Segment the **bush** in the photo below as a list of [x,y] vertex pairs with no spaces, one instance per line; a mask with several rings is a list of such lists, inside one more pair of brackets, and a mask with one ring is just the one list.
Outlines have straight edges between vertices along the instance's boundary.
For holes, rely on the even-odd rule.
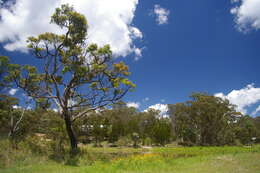
[[62,140],[54,140],[56,141],[51,141],[50,144],[51,153],[50,154],[50,158],[54,160],[59,162],[64,161],[66,153],[65,146],[65,145]]
[[147,136],[144,140],[143,145],[147,146],[151,146],[152,144],[152,139],[148,137]]
[[12,155],[10,151],[10,145],[11,145],[9,141],[7,140],[1,140],[0,143],[0,168],[3,168],[9,166],[12,161]]
[[68,157],[65,163],[67,165],[74,166],[78,166],[80,161],[80,156],[78,155],[72,157]]
[[123,136],[125,137],[120,137],[118,141],[116,143],[117,146],[122,147],[127,146],[131,146],[132,145],[132,141],[130,137],[128,136]]
[[7,140],[0,140],[0,167],[5,168],[7,168],[16,164],[30,165],[31,164],[39,161],[45,159],[45,157],[39,157],[34,153],[32,152],[35,148],[34,149],[30,148],[32,146],[29,146],[27,141],[20,142],[17,149],[13,148],[9,140],[5,139]]
[[46,154],[46,152],[50,151],[50,149],[47,141],[46,141],[42,139],[37,136],[30,136],[32,137],[27,137],[25,140],[26,143],[24,147],[28,147],[29,150],[34,154]]

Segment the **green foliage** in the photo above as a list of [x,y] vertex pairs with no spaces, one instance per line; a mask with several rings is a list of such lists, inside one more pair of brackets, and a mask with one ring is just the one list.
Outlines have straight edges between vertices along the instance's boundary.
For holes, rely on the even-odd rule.
[[92,139],[87,139],[89,140],[95,144],[95,146],[100,147],[101,147],[101,142],[104,141],[108,134],[108,131],[110,127],[109,121],[106,117],[99,113],[92,113],[81,122],[77,125],[82,127],[79,130],[79,134],[82,134],[85,138],[89,138],[92,137]]
[[29,151],[30,149],[30,152],[36,155],[42,155],[46,154],[46,156],[49,154],[50,150],[48,143],[43,137],[39,136],[39,134],[35,134],[34,136],[31,136],[25,139],[25,144],[22,144],[26,146]]
[[170,105],[170,110],[173,128],[178,139],[183,143],[199,145],[230,145],[234,144],[235,138],[235,132],[234,130],[237,124],[236,123],[237,119],[241,116],[241,113],[237,113],[234,108],[227,100],[223,100],[220,98],[201,93],[195,93],[191,95],[191,100],[184,103],[174,105]]
[[243,116],[238,120],[236,130],[236,136],[240,141],[241,143],[245,145],[248,144],[252,144],[253,142],[252,138],[257,136],[257,130],[254,124],[253,119],[248,116]]
[[119,138],[115,144],[119,147],[128,147],[132,146],[132,141],[133,141],[130,136],[123,136]]
[[4,81],[5,76],[8,71],[9,62],[9,58],[5,56],[1,56],[0,54],[0,92],[4,87],[8,86],[8,82],[7,84],[5,80]]
[[120,107],[119,107],[112,110],[106,110],[102,112],[102,114],[107,120],[109,125],[108,126],[108,138],[109,142],[113,143],[117,141],[120,137],[127,136],[131,136],[131,134],[138,131],[138,116],[136,110],[132,108],[128,108],[124,106]]
[[255,142],[260,144],[260,116],[258,116],[254,118],[253,121],[254,125],[256,129],[256,135],[255,138],[256,136]]
[[152,130],[152,138],[154,143],[158,145],[158,144],[162,146],[163,146],[169,142],[170,142],[171,134],[171,124],[169,119],[167,118],[160,118],[162,119],[157,119],[155,124]]
[[52,16],[51,19],[51,23],[53,23],[57,25],[63,29],[64,28],[68,29],[67,36],[70,39],[66,40],[65,45],[66,46],[75,46],[78,44],[82,44],[86,38],[87,32],[87,28],[88,28],[86,19],[85,18],[83,15],[74,11],[73,7],[72,7],[68,5],[62,5],[61,8],[57,8],[55,12]]
[[14,108],[15,105],[18,105],[18,99],[13,97],[11,97],[4,95],[0,95],[0,137],[8,137],[11,142],[12,142],[14,148],[15,147],[16,147],[18,143],[25,139],[28,136],[32,134],[32,131],[35,126],[35,118],[30,110],[26,110],[22,108]]

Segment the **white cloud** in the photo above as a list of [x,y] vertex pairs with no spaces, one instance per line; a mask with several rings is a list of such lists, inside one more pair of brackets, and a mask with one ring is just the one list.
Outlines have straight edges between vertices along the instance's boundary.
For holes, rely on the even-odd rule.
[[71,107],[76,105],[78,103],[75,101],[70,99],[69,101],[68,99],[68,106]]
[[239,30],[245,32],[251,29],[260,29],[260,1],[258,0],[231,0],[231,1],[234,5],[230,12],[235,16],[235,22]]
[[23,107],[15,105],[14,104],[13,109],[21,109]]
[[13,96],[14,95],[15,95],[18,90],[19,89],[15,89],[13,88],[9,90],[9,94]]
[[237,105],[237,111],[239,111],[243,113],[243,114],[247,114],[248,112],[247,108],[253,105],[258,103],[260,100],[260,88],[255,88],[253,83],[246,86],[246,87],[239,90],[234,90],[229,93],[226,95],[222,93],[219,93],[215,94],[215,96],[220,97],[224,99],[228,99],[232,104]]
[[129,27],[130,30],[133,38],[138,38],[142,39],[143,38],[143,34],[142,33],[138,28],[134,27]]
[[21,109],[32,110],[32,106],[30,106],[30,105],[25,108],[21,106],[15,105],[14,104],[13,109]]
[[259,111],[260,113],[260,105],[255,109],[256,110],[252,112],[252,115],[255,116]]
[[151,98],[147,97],[143,99],[143,102],[146,102],[150,100],[150,99]]
[[165,100],[166,99],[161,99],[161,103],[162,101],[164,104]]
[[160,111],[160,116],[164,117],[168,116],[167,112],[168,114],[168,105],[166,104],[158,104],[160,103],[153,105],[148,107],[148,109],[144,110],[145,112],[149,110],[150,109],[152,109]]
[[133,107],[137,109],[140,107],[140,103],[138,102],[128,102],[127,105],[127,107]]
[[138,48],[134,48],[133,50],[135,55],[135,61],[138,61],[142,56],[142,49]]
[[53,108],[54,113],[55,112],[59,112],[59,110],[57,108]]
[[44,32],[50,32],[59,33],[61,32],[59,28],[53,24],[49,23],[51,15],[52,15],[56,7],[60,7],[61,4],[65,4],[67,3],[73,5],[76,10],[86,16],[89,24],[89,30],[88,34],[89,42],[93,42],[99,45],[110,44],[112,50],[116,56],[125,56],[131,53],[136,53],[136,48],[133,42],[137,39],[141,39],[143,36],[141,30],[131,25],[135,14],[136,7],[138,4],[138,0],[70,0],[17,0],[7,5],[0,6],[0,40],[4,45],[5,49],[11,51],[18,50],[26,52],[26,40],[28,36],[34,36]]
[[156,16],[156,20],[159,25],[166,24],[168,23],[168,17],[170,13],[170,11],[166,9],[161,7],[161,6],[157,4],[154,6],[154,10],[153,11]]

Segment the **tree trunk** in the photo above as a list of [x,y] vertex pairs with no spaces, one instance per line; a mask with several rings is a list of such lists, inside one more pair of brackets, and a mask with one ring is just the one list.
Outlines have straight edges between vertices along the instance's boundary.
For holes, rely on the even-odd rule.
[[78,144],[76,136],[73,130],[71,119],[68,113],[64,113],[63,116],[65,121],[66,129],[68,135],[70,140],[71,149],[71,153],[72,155],[73,156],[77,155],[78,151]]

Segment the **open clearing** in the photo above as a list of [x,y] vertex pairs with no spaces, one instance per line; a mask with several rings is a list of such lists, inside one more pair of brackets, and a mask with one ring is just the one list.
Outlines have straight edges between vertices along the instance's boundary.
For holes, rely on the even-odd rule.
[[[92,164],[86,164],[89,162],[81,158],[81,164],[78,166],[69,166],[49,160],[50,159],[45,160],[37,158],[27,160],[5,169],[0,169],[0,173],[99,173],[103,172],[108,173],[165,173],[260,173],[260,146],[250,148],[244,147],[191,147],[187,148],[183,147],[169,148],[154,148],[147,152],[137,149],[135,154],[133,149],[127,149],[109,148],[105,149],[101,148],[92,148],[88,149],[88,152],[101,157]],[[105,161],[100,158],[110,155],[115,155],[118,154],[120,155]]]

